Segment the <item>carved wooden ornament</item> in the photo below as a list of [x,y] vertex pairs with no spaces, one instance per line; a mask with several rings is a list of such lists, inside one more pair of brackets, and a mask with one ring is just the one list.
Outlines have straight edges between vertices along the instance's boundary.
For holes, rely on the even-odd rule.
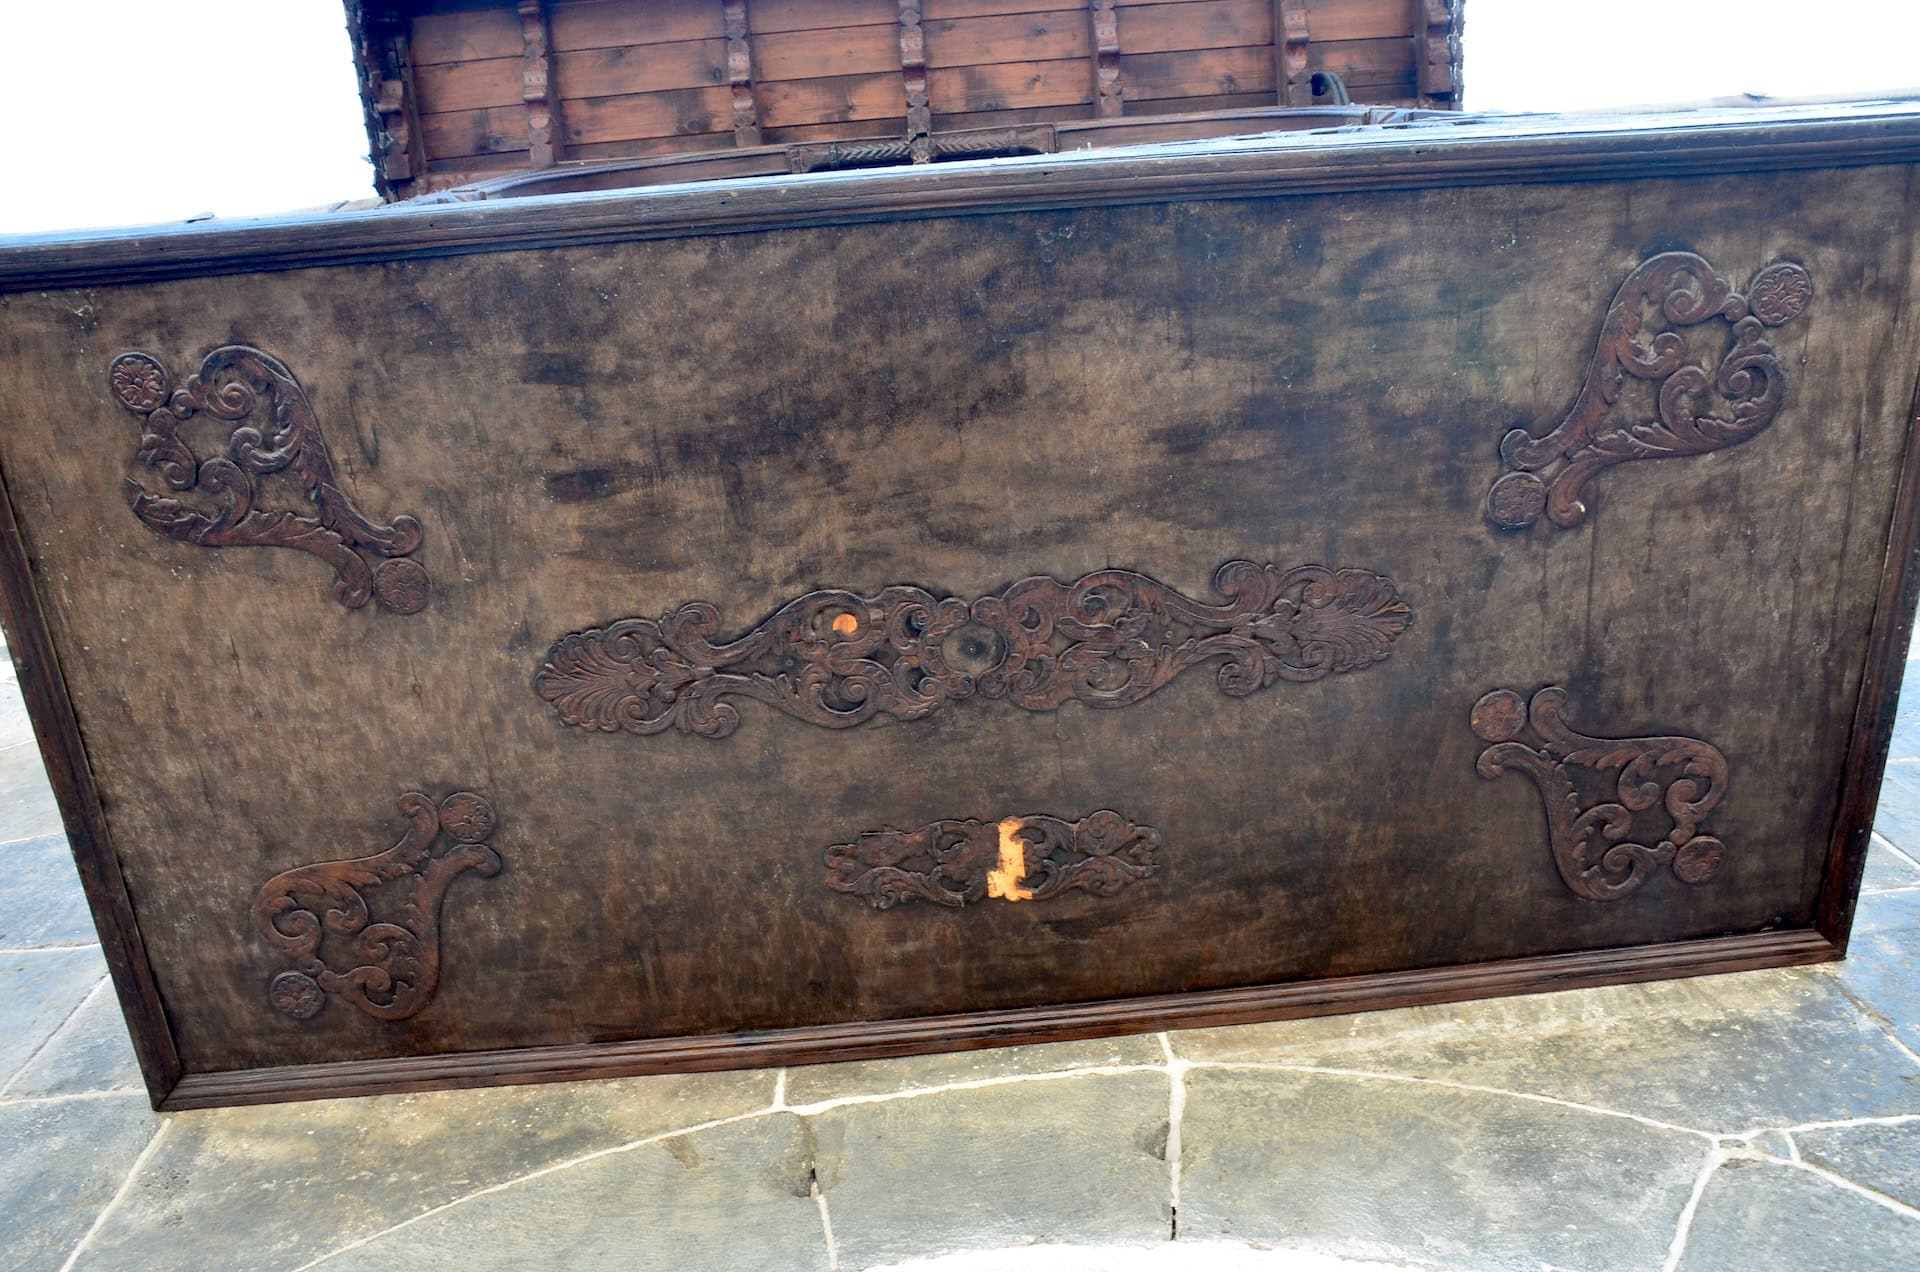
[[[1500,445],[1501,458],[1512,471],[1496,480],[1488,494],[1487,517],[1495,527],[1512,530],[1532,526],[1543,511],[1559,528],[1579,525],[1589,510],[1579,496],[1590,479],[1605,469],[1628,461],[1700,455],[1749,441],[1772,425],[1785,399],[1788,378],[1765,332],[1798,318],[1812,298],[1812,280],[1804,266],[1783,260],[1758,271],[1743,296],[1701,256],[1676,250],[1651,257],[1628,275],[1609,308],[1584,386],[1572,409],[1554,430],[1538,438],[1522,427],[1508,432]],[[1677,329],[1717,318],[1731,323],[1733,341],[1714,370],[1690,362],[1688,342]],[[1652,383],[1652,415],[1619,419],[1622,390],[1634,380]]]
[[[432,586],[426,570],[409,556],[422,540],[418,520],[404,514],[383,525],[364,517],[338,483],[328,447],[310,403],[289,370],[273,356],[248,346],[230,345],[214,349],[179,389],[158,359],[143,352],[122,353],[109,364],[108,379],[113,399],[145,421],[136,458],[158,472],[171,491],[203,494],[217,506],[206,512],[173,497],[154,495],[128,477],[125,490],[134,515],[158,536],[207,548],[246,546],[292,548],[318,556],[335,570],[334,597],[347,608],[360,608],[371,598],[393,612],[409,614],[425,608]],[[298,481],[318,515],[256,508],[257,479],[283,473]],[[234,426],[223,454],[201,461],[179,430],[199,412]],[[262,393],[266,398],[266,421],[252,422]]]
[[873,596],[828,589],[799,596],[742,636],[715,643],[721,615],[711,603],[691,602],[657,620],[632,618],[566,636],[553,646],[533,679],[534,689],[568,725],[644,736],[672,729],[718,739],[734,732],[740,716],[730,699],[756,700],[803,722],[844,729],[883,715],[902,720],[925,718],[950,701],[974,697],[1006,700],[1029,711],[1053,710],[1072,700],[1107,709],[1137,703],[1195,665],[1217,662],[1216,683],[1228,696],[1244,697],[1280,681],[1304,682],[1365,668],[1388,657],[1392,643],[1412,622],[1412,612],[1389,578],[1363,570],[1302,566],[1286,570],[1237,559],[1217,569],[1213,587],[1230,600],[1219,606],[1196,601],[1140,573],[1100,570],[1069,583],[1038,575],[971,602],[908,586],[890,587]]
[[1138,825],[1108,809],[1071,822],[1045,815],[1016,816],[992,823],[975,820],[939,820],[911,832],[888,830],[864,833],[854,843],[834,845],[825,851],[826,881],[829,888],[863,897],[877,909],[886,910],[903,901],[921,900],[954,909],[990,897],[1012,902],[1047,900],[1076,888],[1104,898],[1158,873],[1161,836],[1155,828]]
[[1605,738],[1577,733],[1566,724],[1567,694],[1561,687],[1546,687],[1534,694],[1530,703],[1511,690],[1496,690],[1479,699],[1470,718],[1475,735],[1490,744],[1478,757],[1477,771],[1490,780],[1518,770],[1534,783],[1544,804],[1551,856],[1568,889],[1588,901],[1612,901],[1633,893],[1664,865],[1684,884],[1707,882],[1723,859],[1725,844],[1704,830],[1704,822],[1725,798],[1729,767],[1723,754],[1705,741],[1683,737]]
[[[342,997],[368,1015],[387,1022],[405,1019],[419,1013],[433,998],[440,972],[439,915],[448,886],[465,871],[491,878],[502,870],[502,860],[486,842],[496,826],[491,804],[475,793],[458,791],[437,803],[420,792],[402,795],[398,807],[410,824],[399,842],[385,852],[361,858],[322,862],[285,871],[268,881],[259,892],[254,912],[259,929],[298,969],[279,973],[268,985],[268,1002],[294,1019],[309,1019],[323,1008],[329,996]],[[414,885],[392,921],[374,922],[366,895],[409,878]],[[329,959],[322,947],[330,936],[346,946],[343,958]]]

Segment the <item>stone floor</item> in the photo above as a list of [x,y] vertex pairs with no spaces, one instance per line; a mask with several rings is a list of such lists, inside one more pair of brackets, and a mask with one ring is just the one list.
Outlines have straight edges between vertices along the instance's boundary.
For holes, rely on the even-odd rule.
[[1831,966],[1318,1020],[865,1064],[389,1097],[159,1116],[149,1112],[10,673],[0,680],[0,1262],[0,1269],[675,1269],[923,1269],[927,1272],[1155,1272],[1411,1268],[1855,1272],[1920,1264],[1920,714],[1902,716],[1851,959]]

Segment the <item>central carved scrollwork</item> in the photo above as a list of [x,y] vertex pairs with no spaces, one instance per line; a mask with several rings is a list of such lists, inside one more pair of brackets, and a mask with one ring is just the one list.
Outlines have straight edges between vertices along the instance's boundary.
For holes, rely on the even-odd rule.
[[884,830],[861,834],[856,842],[831,846],[824,854],[828,887],[863,897],[880,911],[916,899],[955,909],[991,897],[1013,902],[1047,900],[1076,888],[1104,898],[1158,873],[1161,833],[1103,808],[1075,822],[1044,815],[1011,816],[995,824],[972,819],[936,821],[911,832]]
[[[344,607],[360,608],[371,598],[396,613],[416,613],[427,605],[432,584],[426,570],[409,556],[422,540],[419,521],[404,514],[383,525],[365,518],[338,484],[328,447],[310,402],[290,371],[274,357],[254,348],[234,344],[214,349],[178,389],[160,360],[140,351],[121,354],[108,367],[109,388],[117,403],[145,421],[136,458],[158,472],[170,490],[206,496],[216,505],[211,511],[147,491],[129,477],[126,494],[135,516],[158,536],[206,548],[249,546],[288,548],[306,552],[328,563],[335,571],[334,596]],[[290,473],[313,503],[317,516],[256,508],[257,478]],[[201,461],[179,431],[197,413],[235,425],[223,453]],[[267,402],[268,431],[250,424],[263,395]]]
[[[1610,467],[1630,461],[1706,454],[1750,440],[1771,426],[1786,399],[1787,381],[1781,360],[1764,333],[1799,317],[1812,299],[1812,278],[1802,265],[1780,260],[1758,271],[1743,296],[1708,261],[1691,251],[1656,254],[1625,279],[1606,315],[1585,383],[1572,409],[1552,431],[1536,438],[1525,428],[1508,431],[1499,454],[1511,471],[1494,482],[1488,494],[1487,519],[1504,530],[1531,527],[1543,511],[1556,526],[1571,527],[1583,521],[1588,509],[1579,496],[1592,477]],[[1689,362],[1689,345],[1678,329],[1719,318],[1731,324],[1733,340],[1714,370]],[[1652,417],[1616,419],[1623,389],[1635,379],[1655,384]],[[1540,475],[1559,464],[1550,478]]]
[[973,697],[1005,700],[1030,711],[1053,710],[1072,700],[1107,709],[1137,703],[1194,665],[1217,662],[1216,683],[1228,696],[1246,696],[1280,681],[1303,682],[1362,669],[1384,659],[1413,616],[1389,578],[1363,570],[1302,566],[1286,570],[1237,559],[1218,568],[1213,585],[1228,603],[1208,605],[1131,570],[1101,570],[1069,583],[1036,576],[970,602],[909,586],[890,587],[874,596],[825,589],[796,598],[738,639],[715,642],[721,615],[711,603],[689,603],[657,620],[632,618],[566,636],[553,645],[534,679],[534,689],[569,725],[643,735],[674,729],[716,739],[734,732],[740,716],[730,699],[756,700],[797,719],[828,728],[848,728],[882,715],[907,721],[927,717],[948,702]]
[[1486,694],[1473,708],[1471,724],[1476,735],[1490,744],[1478,757],[1477,772],[1488,780],[1516,770],[1533,781],[1544,804],[1552,859],[1569,890],[1590,901],[1613,901],[1636,891],[1663,865],[1684,883],[1699,884],[1710,878],[1724,857],[1724,843],[1705,831],[1704,823],[1726,796],[1728,761],[1718,749],[1701,740],[1684,737],[1601,738],[1576,732],[1567,723],[1567,693],[1560,687],[1544,687],[1529,702],[1509,689]]

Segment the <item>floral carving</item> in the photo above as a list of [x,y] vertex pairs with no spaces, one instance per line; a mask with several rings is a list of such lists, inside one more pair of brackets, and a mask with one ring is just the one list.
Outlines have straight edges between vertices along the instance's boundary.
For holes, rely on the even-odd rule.
[[[1785,370],[1765,332],[1800,317],[1812,299],[1812,280],[1804,266],[1778,261],[1758,271],[1743,296],[1700,255],[1676,251],[1650,257],[1627,277],[1609,308],[1584,386],[1572,409],[1554,430],[1537,438],[1524,428],[1509,431],[1500,445],[1501,457],[1511,471],[1496,480],[1488,495],[1487,518],[1500,529],[1519,529],[1534,525],[1543,510],[1557,527],[1578,525],[1589,511],[1580,494],[1596,473],[1628,461],[1699,455],[1740,444],[1764,432],[1778,415],[1788,391]],[[1689,343],[1679,330],[1718,318],[1731,324],[1732,341],[1714,370],[1690,361]],[[1622,390],[1637,379],[1653,386],[1652,414],[1622,418]]]
[[829,888],[863,897],[880,911],[914,899],[954,908],[992,897],[1014,902],[1047,900],[1077,888],[1105,898],[1158,872],[1161,837],[1157,830],[1130,822],[1112,810],[1099,810],[1076,822],[1037,814],[1008,818],[994,824],[975,820],[939,820],[910,832],[884,830],[862,834],[854,843],[836,845],[825,850],[826,881]]
[[756,700],[797,719],[828,728],[848,728],[878,717],[923,719],[950,701],[971,698],[1003,699],[1029,711],[1053,710],[1072,700],[1105,709],[1135,704],[1196,664],[1216,663],[1216,683],[1228,696],[1247,696],[1278,681],[1304,682],[1362,669],[1387,657],[1393,640],[1411,623],[1412,612],[1388,578],[1363,570],[1303,566],[1285,570],[1241,560],[1221,565],[1213,582],[1226,604],[1205,604],[1131,570],[1101,570],[1069,583],[1038,575],[971,602],[908,586],[888,587],[873,597],[840,590],[814,591],[789,602],[746,634],[719,642],[720,611],[705,602],[690,603],[657,619],[630,618],[566,636],[552,646],[534,678],[534,689],[569,725],[643,735],[674,729],[715,739],[732,733],[740,721],[732,700]]
[[1723,753],[1704,741],[1685,737],[1603,738],[1575,732],[1567,723],[1567,693],[1560,687],[1544,687],[1529,702],[1510,689],[1485,695],[1472,710],[1471,724],[1476,735],[1490,744],[1478,757],[1477,770],[1487,780],[1515,770],[1532,779],[1544,803],[1552,858],[1568,889],[1590,901],[1613,901],[1634,892],[1663,866],[1686,884],[1702,884],[1712,876],[1725,854],[1724,843],[1706,831],[1704,823],[1725,797],[1729,767]]
[[[432,586],[426,570],[410,557],[422,538],[418,521],[404,514],[382,525],[363,516],[339,486],[328,447],[309,401],[289,370],[270,354],[231,344],[213,350],[181,387],[175,388],[165,367],[148,353],[122,353],[108,366],[108,385],[116,402],[145,420],[137,458],[158,472],[170,490],[204,495],[211,508],[152,493],[129,477],[125,487],[132,511],[155,535],[208,548],[243,546],[291,548],[307,552],[327,562],[335,572],[334,595],[347,608],[359,608],[371,599],[400,614],[424,609]],[[256,507],[257,479],[281,473],[297,480],[316,509],[316,516]],[[234,426],[223,453],[202,461],[181,434],[182,425],[201,413]],[[264,394],[266,429],[251,422]]]
[[[267,988],[270,1005],[296,1019],[312,1018],[332,995],[342,997],[368,1015],[387,1022],[410,1018],[431,1002],[440,973],[439,915],[448,886],[464,872],[491,878],[503,868],[499,856],[486,842],[495,828],[493,809],[484,798],[469,792],[456,792],[437,803],[422,793],[407,793],[398,802],[409,828],[394,847],[376,855],[303,866],[276,875],[261,889],[253,911],[260,931],[296,965],[274,977]],[[405,879],[413,885],[395,920],[374,922],[366,895]],[[330,959],[323,945],[343,947]]]

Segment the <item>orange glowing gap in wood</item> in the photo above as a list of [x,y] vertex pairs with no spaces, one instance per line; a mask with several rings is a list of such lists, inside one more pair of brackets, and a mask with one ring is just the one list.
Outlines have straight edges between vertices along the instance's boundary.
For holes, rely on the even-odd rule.
[[854,634],[858,627],[858,619],[852,613],[843,613],[836,616],[832,621],[831,626],[833,631],[844,636]]
[[1025,843],[1016,836],[1023,824],[1021,818],[1008,818],[998,823],[999,839],[999,867],[987,874],[988,895],[1012,901],[1032,900],[1032,890],[1020,886],[1020,880],[1026,876]]

